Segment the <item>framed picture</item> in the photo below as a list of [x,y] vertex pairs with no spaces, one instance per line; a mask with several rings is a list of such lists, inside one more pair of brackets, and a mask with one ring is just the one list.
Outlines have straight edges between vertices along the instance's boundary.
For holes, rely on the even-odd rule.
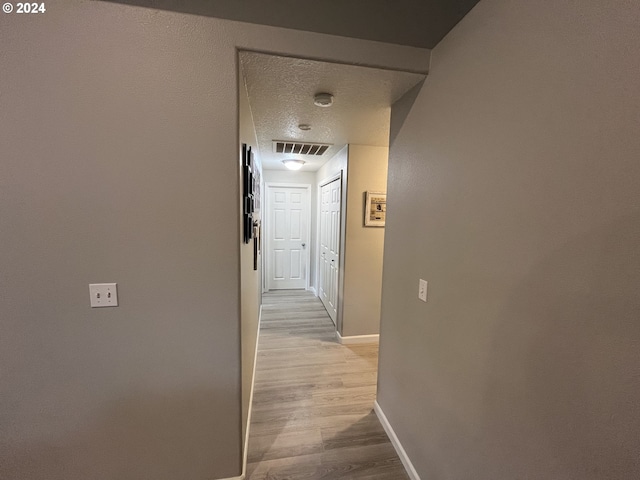
[[365,227],[384,227],[386,218],[386,193],[380,192],[373,192],[367,191],[365,194],[364,225]]
[[261,249],[260,245],[261,241],[261,222],[258,220],[253,220],[253,228],[254,250],[254,257],[253,270],[258,270],[258,259]]
[[254,167],[254,173],[253,178],[254,186],[253,184],[254,206],[255,207],[254,211],[259,214],[261,210],[261,173],[259,169]]
[[252,238],[253,230],[253,213],[255,208],[254,197],[254,175],[253,154],[250,146],[242,143],[242,168],[243,190],[243,210],[242,214],[243,232],[243,241],[248,244]]

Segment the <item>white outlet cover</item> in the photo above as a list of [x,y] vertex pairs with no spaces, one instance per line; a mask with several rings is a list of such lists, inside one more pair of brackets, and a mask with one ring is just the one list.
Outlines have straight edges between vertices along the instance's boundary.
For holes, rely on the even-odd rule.
[[101,284],[89,284],[90,296],[90,304],[92,308],[101,307],[118,307],[117,284],[115,283],[103,283]]
[[426,280],[420,279],[419,282],[419,287],[418,298],[424,302],[427,302],[427,293],[428,283]]

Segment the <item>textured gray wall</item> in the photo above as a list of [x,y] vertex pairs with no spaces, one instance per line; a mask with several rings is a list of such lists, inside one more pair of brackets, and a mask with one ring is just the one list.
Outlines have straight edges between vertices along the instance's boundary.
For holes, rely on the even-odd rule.
[[[262,256],[259,252],[257,263],[258,269],[254,270],[254,238],[247,244],[241,241],[240,250],[241,308],[240,314],[241,318],[242,392],[242,427],[243,439],[245,446],[247,440],[246,436],[250,405],[253,375],[255,368],[255,364],[262,294]],[[239,116],[239,130],[240,144],[238,148],[239,171],[242,172],[242,143],[247,144],[251,149],[253,155],[254,167],[261,171],[261,161],[257,146],[258,145],[247,91],[243,77],[239,74],[239,90],[238,94]],[[243,196],[242,188],[239,192],[239,209],[242,209]],[[244,232],[242,222],[239,226],[241,239]],[[255,215],[257,219],[261,212],[256,211]],[[240,182],[244,181],[241,173],[240,173]],[[262,195],[264,206],[264,189]],[[263,212],[264,207],[260,207]]]
[[[70,0],[47,3],[46,15],[0,14],[0,350],[0,478],[68,480],[210,479],[239,475],[241,461],[241,371],[238,180],[238,120],[236,47],[255,48],[294,55],[391,67],[427,67],[429,52],[346,39],[107,3]],[[113,281],[119,283],[120,307],[107,309],[89,309],[88,283]]]
[[[1,273],[0,336],[0,479],[159,479],[229,477],[240,473],[240,443],[238,215],[237,199],[237,136],[235,52],[225,41],[226,31],[216,30],[200,19],[96,2],[56,2],[42,15],[2,15],[0,33],[1,56],[0,139],[2,162],[0,268]],[[89,309],[88,283],[119,282],[120,307]]]
[[[640,479],[640,136],[637,129],[640,123],[640,2],[484,0],[434,50],[430,74],[405,120],[393,121],[389,174],[389,209],[385,246],[378,401],[423,480],[567,479]],[[429,280],[429,301],[425,304],[417,300],[418,278]],[[405,115],[408,106],[399,104],[392,115]]]
[[346,223],[343,319],[341,336],[350,336],[379,334],[383,254],[385,229],[378,227],[364,227],[364,191],[386,192],[387,178],[388,148],[350,144],[348,152],[348,186]]

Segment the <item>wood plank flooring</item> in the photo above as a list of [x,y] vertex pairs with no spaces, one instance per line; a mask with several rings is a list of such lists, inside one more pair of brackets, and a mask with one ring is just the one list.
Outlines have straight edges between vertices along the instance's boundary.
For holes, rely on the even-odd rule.
[[317,479],[372,480],[402,480],[408,478],[396,453],[373,410],[376,387],[378,345],[340,345],[335,339],[335,329],[320,301],[309,292],[298,290],[268,292],[264,294],[248,452],[247,480],[313,480]]

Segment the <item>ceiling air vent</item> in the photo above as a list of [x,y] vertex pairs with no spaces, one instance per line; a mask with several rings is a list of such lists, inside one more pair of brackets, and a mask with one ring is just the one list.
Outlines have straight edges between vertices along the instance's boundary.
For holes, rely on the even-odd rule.
[[273,140],[273,149],[274,153],[321,156],[333,145],[330,144],[306,143],[302,143],[286,141],[277,141]]

